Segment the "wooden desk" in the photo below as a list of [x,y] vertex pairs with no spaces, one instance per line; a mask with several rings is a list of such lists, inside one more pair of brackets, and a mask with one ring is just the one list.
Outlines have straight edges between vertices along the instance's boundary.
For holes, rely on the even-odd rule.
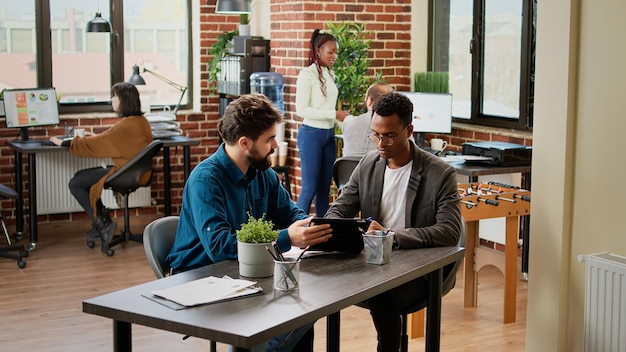
[[[22,237],[24,233],[24,188],[22,180],[23,158],[24,154],[28,156],[28,178],[29,220],[30,242],[27,246],[30,251],[34,250],[38,241],[37,220],[36,155],[42,153],[52,153],[67,152],[69,148],[54,146],[45,146],[35,142],[8,141],[7,145],[14,150],[15,154],[16,174],[16,191],[18,195],[16,202],[16,232],[18,239]],[[176,136],[162,139],[164,143],[163,149],[164,171],[164,206],[166,215],[171,215],[171,187],[170,164],[170,147],[175,146],[182,146],[184,155],[184,179],[186,180],[190,171],[190,147],[194,145],[198,145],[201,141],[181,136]]]
[[131,323],[212,340],[248,349],[281,334],[329,315],[328,351],[339,351],[339,310],[350,306],[424,275],[428,275],[430,293],[428,311],[426,351],[439,351],[442,267],[462,258],[465,250],[456,246],[424,249],[394,251],[390,263],[382,266],[366,264],[363,253],[357,256],[333,255],[305,258],[300,265],[300,290],[290,294],[282,294],[273,291],[273,277],[256,280],[264,290],[265,294],[236,300],[190,308],[176,311],[141,296],[157,289],[163,289],[211,275],[238,277],[238,262],[226,261],[83,301],[83,312],[113,319],[113,342],[115,351],[128,351],[132,350]]

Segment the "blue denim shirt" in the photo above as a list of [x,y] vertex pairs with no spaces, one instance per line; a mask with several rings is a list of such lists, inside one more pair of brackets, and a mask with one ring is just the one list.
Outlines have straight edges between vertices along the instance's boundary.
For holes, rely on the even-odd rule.
[[184,188],[181,212],[175,242],[167,259],[174,270],[183,271],[213,263],[237,258],[236,232],[248,219],[248,213],[257,218],[264,217],[273,222],[275,229],[281,229],[277,242],[282,250],[288,250],[291,246],[287,229],[294,221],[307,218],[307,214],[296,205],[282,186],[276,173],[271,168],[263,172],[250,168],[245,175],[228,157],[222,144],[217,151],[194,168]]

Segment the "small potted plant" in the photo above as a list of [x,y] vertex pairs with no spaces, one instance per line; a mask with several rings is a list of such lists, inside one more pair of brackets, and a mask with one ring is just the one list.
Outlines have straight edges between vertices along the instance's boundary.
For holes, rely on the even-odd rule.
[[273,224],[270,220],[265,220],[265,214],[261,219],[256,219],[248,213],[248,221],[241,226],[241,229],[236,231],[238,252],[239,270],[240,275],[244,277],[269,277],[273,275],[273,259],[266,249],[270,243],[278,238],[278,231],[273,229]]

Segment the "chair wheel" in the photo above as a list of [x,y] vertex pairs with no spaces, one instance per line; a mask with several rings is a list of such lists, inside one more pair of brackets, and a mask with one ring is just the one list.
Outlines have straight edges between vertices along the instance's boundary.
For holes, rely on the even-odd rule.
[[108,257],[112,257],[114,255],[115,251],[112,249],[107,249],[106,254]]
[[87,240],[87,246],[90,248],[94,248],[95,246],[95,242],[91,240]]
[[27,264],[25,261],[19,260],[17,263],[18,267],[21,269],[25,268]]

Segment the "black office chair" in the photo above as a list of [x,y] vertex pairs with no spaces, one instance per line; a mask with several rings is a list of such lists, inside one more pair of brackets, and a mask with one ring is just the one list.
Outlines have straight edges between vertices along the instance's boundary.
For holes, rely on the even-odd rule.
[[[21,258],[28,256],[28,252],[23,245],[12,245],[12,243],[8,232],[1,211],[0,213],[0,223],[5,236],[8,246],[0,247],[0,257],[16,260],[19,268],[25,268],[27,263]],[[0,185],[0,199],[8,199],[6,198],[16,199],[18,195],[17,195],[16,191],[4,185]],[[19,252],[19,254],[9,253],[15,251]]]
[[344,186],[348,181],[353,171],[361,159],[361,157],[348,156],[344,156],[335,160],[333,167],[333,178],[337,187],[340,193]]
[[[114,251],[111,247],[130,240],[141,243],[144,237],[140,235],[133,235],[130,230],[129,205],[129,195],[139,188],[150,185],[152,173],[152,159],[159,151],[163,147],[163,142],[159,140],[154,140],[124,166],[108,177],[104,186],[106,189],[110,189],[123,195],[124,197],[124,231],[119,235],[115,235],[111,242],[103,247],[103,251],[109,256],[114,256]],[[150,176],[147,182],[141,184],[142,176],[148,172]]]
[[[407,329],[408,321],[408,315],[419,311],[427,307],[428,301],[428,296],[425,292],[417,303],[407,308],[402,312],[402,322],[401,333],[402,339],[401,341],[400,352],[408,352],[408,327]],[[457,273],[464,259],[463,256],[462,258],[453,263],[448,265],[443,268],[442,297],[444,296],[455,286]],[[463,217],[461,223],[462,223],[461,234],[457,246],[465,248],[467,232],[467,227]],[[366,301],[356,305],[364,308],[368,308]]]
[[[147,259],[157,279],[163,278],[169,275],[170,267],[166,259],[175,240],[177,228],[179,220],[179,216],[167,216],[153,221],[146,226],[143,233],[143,244]],[[210,341],[210,352],[216,352],[216,341]],[[183,337],[187,338],[188,336]]]

